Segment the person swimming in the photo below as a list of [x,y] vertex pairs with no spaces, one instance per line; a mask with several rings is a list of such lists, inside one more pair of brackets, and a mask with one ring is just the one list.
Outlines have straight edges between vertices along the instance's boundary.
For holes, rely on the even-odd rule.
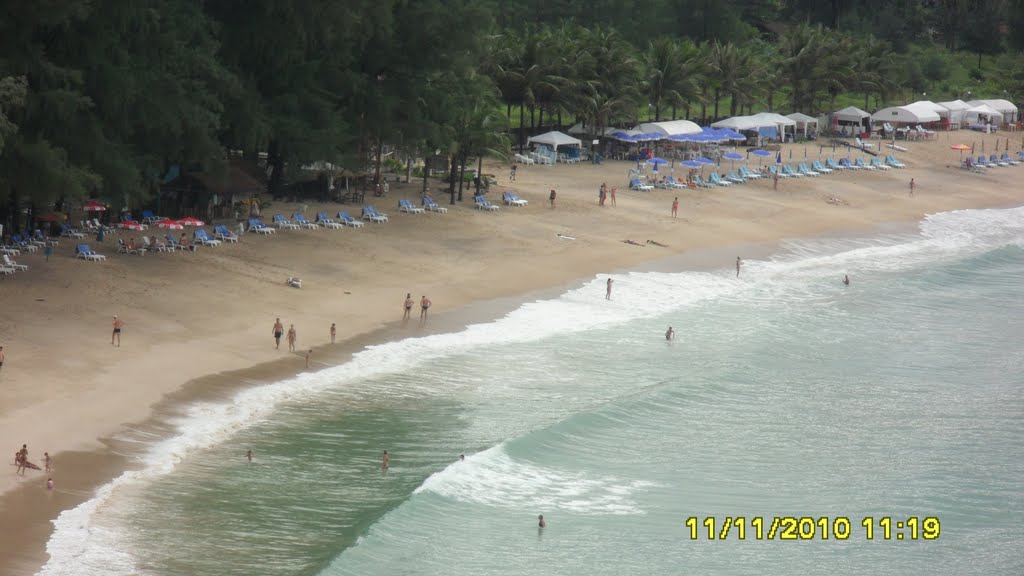
[[546,527],[546,523],[544,519],[543,515],[539,515],[538,518],[538,527],[540,528],[544,528]]
[[668,342],[674,339],[674,332],[673,328],[669,325],[668,329],[665,334],[665,338]]
[[848,286],[850,283],[850,281],[848,275],[844,275],[843,283]]

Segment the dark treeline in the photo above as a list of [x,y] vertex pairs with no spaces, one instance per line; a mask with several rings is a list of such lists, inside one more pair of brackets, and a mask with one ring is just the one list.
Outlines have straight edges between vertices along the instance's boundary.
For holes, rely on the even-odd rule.
[[[170,165],[208,171],[222,170],[230,150],[254,160],[265,152],[271,191],[279,191],[304,163],[328,161],[357,171],[380,169],[370,163],[385,142],[413,158],[441,152],[452,170],[485,153],[505,151],[532,128],[582,121],[593,132],[645,118],[711,118],[763,108],[813,113],[830,108],[844,94],[878,102],[918,91],[949,76],[939,51],[965,51],[978,57],[977,85],[1003,90],[1010,97],[1024,94],[1019,50],[1024,44],[1024,0],[304,0],[105,0],[3,0],[5,17],[0,23],[0,221],[11,226],[25,210],[42,211],[87,197],[104,197],[116,206],[139,206],[153,195]],[[998,57],[1003,73],[987,78],[980,72],[982,55]]]

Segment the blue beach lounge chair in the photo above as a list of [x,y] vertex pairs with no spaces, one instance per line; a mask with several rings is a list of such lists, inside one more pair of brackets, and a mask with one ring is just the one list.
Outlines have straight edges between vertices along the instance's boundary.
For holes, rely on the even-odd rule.
[[436,202],[433,198],[429,196],[425,196],[423,200],[423,204],[426,210],[437,213],[447,213],[448,209],[436,203]]
[[336,222],[328,217],[326,212],[321,211],[317,213],[317,223],[327,228],[336,229],[340,229],[346,226],[342,223]]
[[302,213],[297,212],[293,213],[292,220],[298,225],[304,228],[311,229],[319,229],[319,225],[313,222],[308,221]]
[[338,213],[338,217],[345,225],[356,228],[362,227],[364,223],[350,216],[347,211],[341,211]]
[[399,211],[412,214],[417,214],[424,213],[426,209],[415,206],[409,200],[405,199],[399,199]]

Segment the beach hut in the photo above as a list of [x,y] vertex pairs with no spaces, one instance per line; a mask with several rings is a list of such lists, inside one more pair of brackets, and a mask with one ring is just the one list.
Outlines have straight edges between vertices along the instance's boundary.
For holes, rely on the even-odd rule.
[[[528,138],[527,144],[540,144],[552,148],[555,154],[554,158],[558,159],[558,150],[561,146],[562,149],[575,147],[579,150],[582,146],[582,141],[576,138],[558,131],[554,131],[536,136]],[[576,152],[571,155],[578,158],[580,153]]]
[[864,121],[872,115],[854,106],[850,106],[832,113],[831,118],[832,127],[833,131],[837,132],[844,131],[845,126],[853,126],[854,132],[859,133],[864,127]]
[[807,138],[809,125],[813,124],[815,133],[818,131],[818,120],[810,116],[797,112],[792,114],[786,115],[786,118],[793,120],[796,124],[796,129],[799,130],[802,128],[804,138]]

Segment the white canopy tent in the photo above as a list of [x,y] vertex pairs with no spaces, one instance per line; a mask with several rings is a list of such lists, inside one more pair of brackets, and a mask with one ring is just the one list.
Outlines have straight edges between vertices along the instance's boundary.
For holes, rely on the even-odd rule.
[[986,104],[982,104],[972,107],[964,112],[964,119],[969,124],[994,124],[998,126],[1003,120],[1004,115],[992,107]]
[[794,121],[798,130],[802,126],[805,139],[807,136],[809,124],[815,124],[815,132],[818,128],[818,120],[802,113],[797,112],[787,115],[786,118]]
[[862,123],[863,119],[869,117],[870,114],[860,109],[853,106],[850,106],[833,113],[833,120],[839,122],[850,122],[860,124]]
[[958,124],[964,121],[964,114],[971,106],[959,99],[952,101],[938,103],[946,108],[947,112],[945,114],[940,111],[939,114],[942,117],[948,118],[951,123],[956,123]]
[[557,150],[558,147],[573,146],[581,146],[582,142],[578,139],[558,131],[554,131],[528,138],[527,144],[535,143],[547,145]]
[[938,114],[932,110],[922,107],[909,106],[898,106],[885,108],[878,111],[871,115],[872,122],[888,122],[908,124],[920,124],[938,121],[940,118]]
[[773,122],[762,119],[756,119],[750,116],[737,116],[718,121],[711,124],[711,128],[724,128],[739,131],[743,131],[756,130],[762,127],[771,127],[777,125]]
[[1015,105],[1008,101],[1003,99],[987,99],[985,100],[976,100],[968,101],[967,104],[974,107],[984,104],[989,106],[1001,114],[1006,122],[1016,122],[1018,117],[1018,109]]
[[674,121],[653,122],[640,124],[637,128],[641,133],[657,133],[669,137],[679,135],[702,133],[702,128],[694,122],[683,120],[672,120]]

